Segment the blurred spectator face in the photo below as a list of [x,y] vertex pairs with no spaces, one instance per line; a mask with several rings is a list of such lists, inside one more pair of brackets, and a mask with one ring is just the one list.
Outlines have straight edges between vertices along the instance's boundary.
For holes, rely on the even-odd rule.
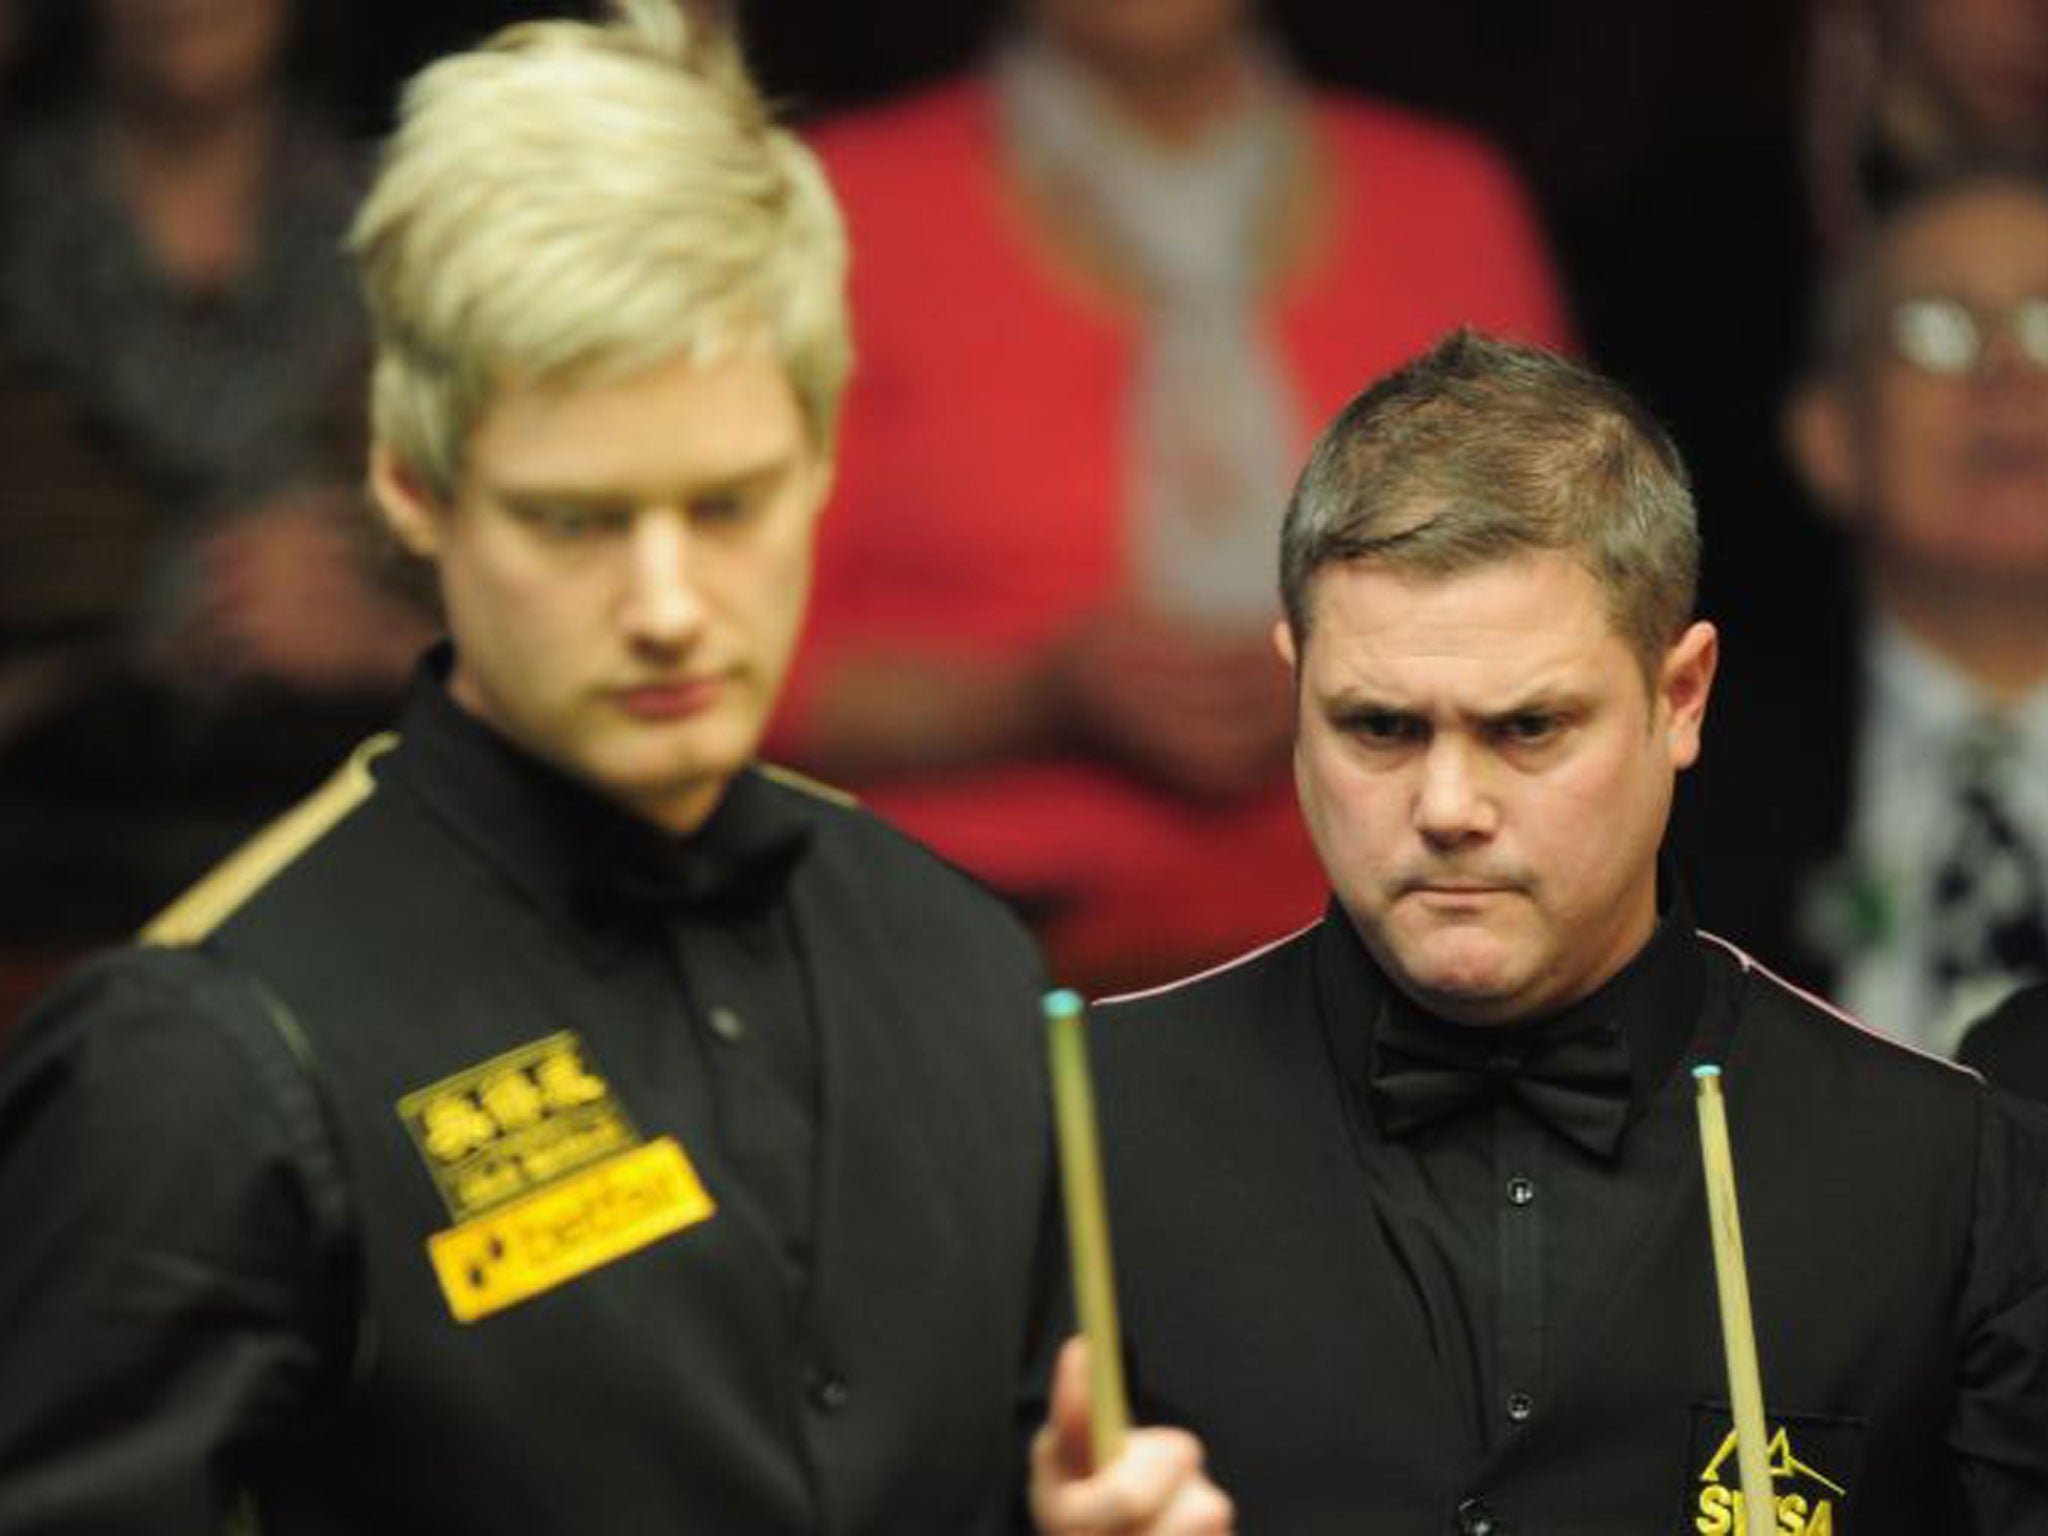
[[1044,32],[1070,53],[1114,75],[1172,70],[1187,61],[1204,59],[1229,42],[1249,20],[1250,0],[1036,0],[1031,12]]
[[506,737],[625,808],[671,830],[689,830],[709,812],[724,784],[753,754],[792,652],[808,588],[813,524],[829,478],[782,365],[763,348],[700,364],[680,359],[623,381],[566,390],[509,387],[486,413],[470,442],[454,507],[437,506],[380,447],[372,479],[395,532],[415,552],[435,563],[457,661],[450,686],[459,703]]
[[275,75],[291,17],[290,0],[97,0],[103,73],[113,89],[122,96],[167,108],[189,109],[241,98],[264,88]]
[[1880,254],[1866,341],[1846,380],[1805,405],[1806,422],[1795,421],[1796,445],[1818,492],[1856,525],[1879,568],[1977,582],[2048,578],[2048,196],[2001,184],[1964,190],[1907,214]]
[[1967,152],[2036,153],[2048,148],[2048,4],[2041,0],[1900,0],[1893,17],[1895,67],[1943,121],[1958,147]]

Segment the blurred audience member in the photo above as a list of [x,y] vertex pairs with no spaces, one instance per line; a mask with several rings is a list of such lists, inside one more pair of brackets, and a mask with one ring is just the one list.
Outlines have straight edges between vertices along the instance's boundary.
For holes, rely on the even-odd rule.
[[[0,743],[31,698],[49,689],[18,664],[25,649],[89,626],[111,609],[106,593],[129,588],[140,560],[132,545],[134,493],[108,466],[77,410],[47,387],[30,380],[7,353],[0,333],[0,461],[7,469],[0,481]],[[18,97],[14,47],[19,27],[15,0],[0,0],[0,147],[17,138],[24,109]],[[39,679],[55,675],[53,651],[34,671]],[[0,221],[0,254],[8,249],[7,225]],[[0,203],[0,217],[18,211]]]
[[2048,9],[2038,0],[1814,0],[1810,7],[1787,8],[1787,27],[1804,27],[1804,47],[1788,49],[1777,95],[1702,114],[1638,162],[1637,173],[1560,210],[1558,229],[1588,352],[1633,387],[1689,450],[1706,538],[1703,598],[1739,652],[1759,616],[1753,573],[1766,563],[1801,583],[1827,583],[1848,558],[1838,531],[1806,512],[1779,445],[1777,407],[1800,372],[1817,278],[1867,234],[1872,220],[1917,183],[1985,157],[2048,154]]
[[381,712],[426,633],[424,624],[365,574],[358,550],[362,320],[339,246],[359,186],[355,158],[287,68],[300,19],[290,0],[49,0],[20,9],[24,73],[45,95],[0,146],[0,399],[10,484],[0,501],[0,811],[9,825],[6,920],[106,930],[138,921],[360,732],[367,705]]
[[1380,106],[1310,91],[1265,38],[1246,0],[1162,0],[1142,5],[1034,0],[979,75],[825,127],[817,140],[850,213],[858,366],[844,426],[840,497],[826,520],[810,637],[776,743],[991,882],[1038,920],[1059,969],[1096,987],[1143,983],[1231,953],[1321,909],[1326,886],[1299,827],[1288,771],[1292,701],[1272,646],[1277,518],[1312,428],[1367,380],[1461,322],[1552,345],[1567,333],[1544,248],[1515,179],[1491,151],[1455,130]]
[[2048,984],[2037,984],[2020,990],[1965,1033],[1957,1058],[1982,1073],[1994,1085],[2033,1099],[2048,1100]]
[[1871,220],[1902,193],[1924,180],[1991,157],[2038,157],[2048,152],[2048,9],[2037,0],[1820,0],[1815,9],[1806,128],[1807,169],[1814,223],[1825,245],[1836,249],[1865,232]]
[[1844,527],[1854,553],[1860,612],[1832,631],[1827,607],[1773,586],[1767,566],[1755,570],[1757,603],[1780,617],[1772,661],[1729,678],[1717,748],[1703,762],[1691,850],[1705,924],[1756,939],[1761,958],[1831,992],[1873,1026],[1947,1055],[1964,1027],[2024,980],[2048,976],[2048,268],[2048,184],[2026,174],[1983,171],[1908,193],[1834,279],[1818,359],[1786,412],[1792,454],[1817,503]]

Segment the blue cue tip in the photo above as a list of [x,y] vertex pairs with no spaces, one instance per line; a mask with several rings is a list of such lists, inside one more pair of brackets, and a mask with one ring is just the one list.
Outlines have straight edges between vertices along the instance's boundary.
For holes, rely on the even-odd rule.
[[1066,1017],[1079,1015],[1084,1009],[1083,999],[1077,991],[1066,987],[1047,992],[1042,999],[1043,1010],[1050,1017]]
[[1696,1079],[1704,1079],[1710,1077],[1717,1077],[1721,1075],[1721,1069],[1719,1065],[1711,1063],[1702,1063],[1692,1068],[1692,1073]]

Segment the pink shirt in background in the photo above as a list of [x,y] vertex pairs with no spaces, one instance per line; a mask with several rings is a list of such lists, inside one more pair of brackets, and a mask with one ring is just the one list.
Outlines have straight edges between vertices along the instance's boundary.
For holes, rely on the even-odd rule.
[[[968,80],[828,125],[815,138],[850,220],[857,364],[843,419],[838,487],[825,516],[811,617],[781,719],[799,720],[811,682],[839,653],[877,643],[944,654],[1000,654],[1045,643],[1112,599],[1125,584],[1125,396],[1141,340],[1137,317],[1083,291],[1034,248],[1001,194],[994,98],[985,81]],[[1181,799],[1106,762],[1072,756],[847,785],[874,809],[1003,891],[1052,907],[1043,937],[1062,979],[1140,985],[1227,956],[1314,918],[1328,894],[1283,769],[1264,792],[1224,805]],[[1386,107],[1315,95],[1310,120],[1334,190],[1333,224],[1317,255],[1267,305],[1302,411],[1300,448],[1363,385],[1460,324],[1543,345],[1569,345],[1569,327],[1543,242],[1518,183],[1499,157],[1463,132]]]

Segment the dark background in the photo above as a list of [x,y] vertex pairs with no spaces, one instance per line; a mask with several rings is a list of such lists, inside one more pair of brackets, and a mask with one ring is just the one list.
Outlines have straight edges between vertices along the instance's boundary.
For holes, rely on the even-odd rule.
[[[1518,159],[1547,201],[1570,203],[1640,177],[1660,152],[1783,140],[1788,134],[1799,84],[1806,7],[1793,0],[1728,0],[1708,7],[1679,0],[1424,0],[1406,5],[1380,0],[1271,0],[1265,14],[1311,78],[1458,117],[1494,135]],[[797,115],[865,102],[943,75],[969,63],[1005,8],[988,0],[743,0],[735,7],[752,62],[769,90]],[[499,24],[525,16],[584,13],[586,6],[494,0],[357,0],[351,6],[343,85],[352,122],[370,132],[386,121],[394,83],[433,54],[471,42]]]
[[[1798,163],[1810,9],[1802,0],[1426,0],[1269,0],[1263,11],[1298,67],[1312,80],[1456,119],[1488,135],[1524,174],[1551,238],[1586,353],[1636,392],[1674,430],[1697,478],[1709,549],[1708,598],[1737,591],[1724,574],[1791,534],[1787,557],[1809,567],[1832,556],[1785,475],[1776,444],[1775,407],[1800,350],[1812,260]],[[887,97],[970,65],[1008,8],[997,0],[737,0],[733,7],[757,76],[794,122]],[[355,131],[373,136],[387,127],[397,82],[423,61],[522,16],[589,13],[589,4],[497,0],[355,0],[338,56],[341,106]]]

